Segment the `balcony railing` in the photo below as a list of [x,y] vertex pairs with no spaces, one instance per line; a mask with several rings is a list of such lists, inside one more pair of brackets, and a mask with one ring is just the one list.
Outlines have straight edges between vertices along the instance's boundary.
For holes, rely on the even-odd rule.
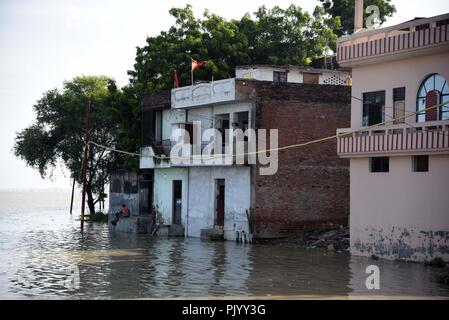
[[[350,66],[356,63],[379,57],[385,57],[402,53],[415,53],[420,50],[427,51],[432,48],[442,48],[444,51],[449,44],[449,28],[448,24],[437,25],[437,21],[445,21],[449,18],[449,14],[427,19],[422,19],[386,28],[370,31],[362,31],[353,35],[339,39],[337,46],[337,59],[339,64],[343,66]],[[418,28],[420,26],[428,24],[428,28]]]
[[371,128],[366,130],[346,129],[337,129],[337,152],[340,157],[350,157],[378,155],[391,155],[407,153],[449,153],[449,120],[410,124],[401,124]]
[[208,83],[202,83],[192,86],[188,86],[172,89],[171,94],[171,105],[173,109],[185,108],[189,107],[202,106],[206,104],[217,103],[235,100],[235,78],[230,79],[227,79],[215,81]]

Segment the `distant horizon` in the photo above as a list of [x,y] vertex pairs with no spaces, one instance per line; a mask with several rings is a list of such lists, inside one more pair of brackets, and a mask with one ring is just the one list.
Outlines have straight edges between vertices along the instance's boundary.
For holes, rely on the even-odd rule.
[[[50,190],[55,188],[65,190],[71,188],[70,175],[59,168],[55,169],[55,180],[42,180],[37,170],[27,167],[24,161],[15,157],[12,150],[16,133],[33,123],[35,117],[32,107],[45,91],[62,86],[63,82],[79,75],[105,75],[116,80],[118,86],[122,87],[128,83],[127,70],[132,69],[136,53],[136,47],[144,46],[146,37],[156,35],[170,27],[175,22],[168,12],[171,7],[184,7],[189,1],[179,0],[169,0],[155,5],[150,1],[136,0],[127,2],[118,0],[94,0],[87,2],[45,0],[32,2],[6,0],[0,2],[0,71],[2,75],[0,82],[0,117],[3,121],[0,131],[0,149],[3,155],[0,159],[0,190]],[[203,0],[190,1],[196,16],[202,16],[205,8],[227,19],[239,18],[247,12],[252,13],[264,4],[269,8],[278,5],[284,8],[292,4],[300,5],[304,11],[312,12],[319,1],[257,0],[239,3],[235,5],[231,2],[214,2]],[[418,16],[429,17],[449,12],[449,4],[447,0],[435,0],[425,3],[418,0],[392,0],[398,12],[381,27],[386,27],[410,20]]]

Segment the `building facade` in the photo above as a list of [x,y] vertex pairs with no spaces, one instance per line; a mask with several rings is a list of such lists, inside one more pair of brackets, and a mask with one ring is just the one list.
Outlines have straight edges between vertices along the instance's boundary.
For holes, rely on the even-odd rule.
[[[391,259],[426,260],[439,256],[449,260],[449,199],[447,193],[449,183],[449,14],[425,19],[418,19],[384,29],[366,30],[357,25],[355,34],[338,39],[337,47],[337,59],[340,66],[352,68],[352,80],[351,128],[338,130],[337,151],[341,158],[350,159],[350,245],[352,254],[368,256],[374,255]],[[356,21],[361,21],[363,1],[356,11]]]
[[[272,175],[260,175],[261,168],[267,167],[259,162],[252,163],[247,154],[242,161],[238,161],[236,156],[225,156],[219,161],[198,158],[208,146],[208,141],[203,139],[210,128],[222,133],[223,141],[217,143],[216,136],[210,137],[216,144],[215,156],[220,156],[230,150],[235,154],[238,147],[233,132],[226,129],[278,129],[279,146],[304,142],[335,133],[336,128],[349,125],[350,107],[350,73],[346,71],[306,69],[274,66],[238,67],[236,71],[237,78],[227,79],[172,89],[169,98],[166,94],[146,97],[142,105],[144,136],[140,164],[141,170],[154,170],[153,207],[162,225],[181,225],[186,236],[199,237],[207,230],[216,230],[226,239],[235,241],[237,233],[253,234],[256,238],[273,238],[293,236],[307,227],[330,227],[347,223],[349,207],[349,182],[348,161],[338,157],[333,143],[329,142],[305,148],[288,150],[279,152],[276,172]],[[180,150],[178,162],[170,156],[171,147],[180,142],[188,148]],[[172,139],[176,128],[188,133]],[[243,144],[245,154],[249,151],[246,139]]]

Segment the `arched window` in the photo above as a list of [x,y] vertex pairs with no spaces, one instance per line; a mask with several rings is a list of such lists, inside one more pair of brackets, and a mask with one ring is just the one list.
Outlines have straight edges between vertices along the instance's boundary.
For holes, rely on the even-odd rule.
[[417,122],[444,120],[449,119],[449,102],[437,109],[425,110],[425,109],[449,100],[449,84],[444,77],[439,74],[431,74],[424,80],[419,88],[418,92],[416,105],[417,111],[422,111],[417,114]]

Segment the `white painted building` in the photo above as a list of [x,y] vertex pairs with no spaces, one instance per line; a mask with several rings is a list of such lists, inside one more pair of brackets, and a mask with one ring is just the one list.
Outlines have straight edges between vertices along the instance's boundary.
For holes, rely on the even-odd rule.
[[[236,73],[239,85],[235,78],[221,80],[177,88],[171,90],[171,107],[154,112],[154,137],[160,147],[159,153],[150,145],[141,149],[140,169],[154,169],[154,206],[161,223],[183,225],[185,236],[200,237],[202,229],[213,229],[222,231],[225,239],[236,240],[236,232],[250,233],[248,218],[253,199],[252,192],[252,167],[247,164],[237,164],[235,158],[228,157],[218,164],[213,161],[202,162],[194,157],[200,155],[209,142],[193,143],[200,141],[203,134],[207,129],[214,128],[225,134],[225,129],[238,128],[242,129],[255,128],[255,102],[245,86],[245,79],[262,81],[289,82],[317,84],[350,85],[350,73],[336,70],[320,70],[291,67],[260,66],[238,67]],[[171,134],[179,127],[190,133],[190,137],[182,136],[181,141],[190,148],[179,154],[179,158],[194,158],[191,163],[174,163],[169,157],[170,149],[174,142],[170,141]],[[234,151],[235,141],[230,131],[228,138],[230,148]],[[165,153],[165,160],[159,156]]]
[[[221,164],[196,162],[175,164],[167,158],[167,161],[151,158],[155,153],[152,147],[146,147],[142,149],[142,154],[151,157],[141,157],[140,169],[154,169],[154,205],[164,224],[179,224],[184,225],[185,236],[200,237],[202,229],[220,229],[226,239],[235,239],[237,230],[248,232],[247,211],[250,207],[250,167],[242,165],[236,165],[231,157]],[[205,130],[212,128],[222,129],[239,126],[243,128],[251,127],[251,121],[253,104],[245,98],[236,97],[235,78],[172,89],[171,108],[163,110],[156,117],[156,135],[160,132],[162,144],[171,147],[170,135],[174,129],[181,128],[185,129],[192,134],[191,141],[184,140],[185,144],[191,146],[193,141],[201,141],[201,137]],[[193,155],[200,155],[207,142],[198,143],[198,148],[179,155],[189,157]],[[198,125],[201,124],[201,131]]]
[[[351,128],[338,130],[337,148],[339,156],[350,159],[350,243],[352,254],[368,256],[373,255],[391,259],[427,260],[437,256],[449,259],[449,45],[449,13],[426,19],[419,19],[383,29],[367,30],[358,25],[355,34],[338,39],[337,49],[339,65],[352,68],[352,82]],[[356,11],[356,21],[360,21],[363,10],[363,0]]]
[[329,85],[349,85],[351,82],[351,77],[350,72],[346,71],[330,69],[324,69],[308,68],[293,66],[260,65],[259,65],[252,66],[241,66],[236,68],[236,78],[245,79],[249,79],[261,81],[284,82]]

